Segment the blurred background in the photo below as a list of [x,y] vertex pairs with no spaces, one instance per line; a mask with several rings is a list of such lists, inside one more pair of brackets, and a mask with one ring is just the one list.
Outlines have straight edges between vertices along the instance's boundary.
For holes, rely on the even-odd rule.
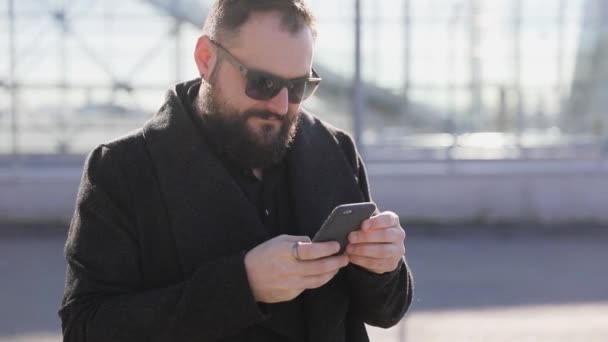
[[[398,212],[408,232],[408,258],[416,275],[418,288],[411,315],[396,327],[386,331],[372,329],[373,341],[608,341],[608,141],[608,0],[307,0],[317,17],[319,34],[314,65],[324,79],[319,91],[303,105],[325,120],[352,132],[367,163],[373,194],[380,207]],[[60,301],[65,269],[62,250],[85,157],[96,145],[138,128],[156,112],[171,84],[198,77],[192,53],[211,0],[0,0],[0,337],[0,341],[57,341],[61,339],[56,310]]]

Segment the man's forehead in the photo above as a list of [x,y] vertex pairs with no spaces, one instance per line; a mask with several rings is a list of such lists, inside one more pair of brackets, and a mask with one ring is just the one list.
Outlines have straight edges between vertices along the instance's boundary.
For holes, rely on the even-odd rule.
[[299,77],[307,73],[312,62],[314,41],[311,30],[306,25],[302,25],[301,29],[296,32],[291,32],[283,25],[281,15],[277,12],[256,12],[249,16],[248,21],[241,26],[238,32],[231,40],[230,49],[247,67],[266,71],[287,78]]

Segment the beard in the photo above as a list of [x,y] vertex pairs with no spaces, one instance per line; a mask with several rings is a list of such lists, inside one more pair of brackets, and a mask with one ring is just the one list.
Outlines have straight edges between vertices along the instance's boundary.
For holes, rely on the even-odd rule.
[[[252,109],[241,112],[229,105],[227,101],[223,100],[214,86],[202,80],[196,107],[204,125],[204,133],[208,141],[219,156],[241,168],[268,168],[281,162],[294,138],[297,131],[299,112],[289,112],[283,116],[269,111]],[[277,119],[275,123],[262,123],[255,126],[250,122],[256,119]]]

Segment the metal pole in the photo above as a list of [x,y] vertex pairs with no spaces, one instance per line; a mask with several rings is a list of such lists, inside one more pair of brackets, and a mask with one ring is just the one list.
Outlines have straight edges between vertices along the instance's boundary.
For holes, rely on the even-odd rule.
[[454,82],[455,58],[455,41],[454,37],[456,33],[459,10],[459,5],[457,4],[452,6],[450,15],[447,24],[447,41],[446,65],[448,74],[446,75],[447,81],[448,109],[446,110],[445,127],[445,132],[452,135],[452,143],[446,150],[446,158],[451,162],[453,158],[453,154],[452,152],[457,143],[458,137],[456,130],[455,132],[454,122],[456,118],[455,103],[455,86]]
[[18,141],[17,105],[17,98],[16,94],[17,88],[15,77],[16,61],[15,53],[16,55],[15,36],[15,19],[14,0],[8,0],[8,10],[9,52],[9,74],[8,81],[10,92],[11,134],[12,154],[13,160],[16,161],[19,154]]
[[479,52],[480,35],[479,28],[479,4],[478,0],[469,0],[470,20],[470,41],[469,52],[470,56],[471,88],[471,111],[468,125],[469,131],[473,131],[475,128],[475,121],[480,119],[482,103],[481,94],[481,62]]
[[[608,141],[608,120],[605,113],[605,108],[597,108],[607,101],[600,101],[600,94],[604,94],[608,87],[605,82],[608,82],[607,78],[601,78],[608,75],[608,63],[600,64],[600,66],[597,71],[601,75],[599,80],[595,84],[595,95],[598,99],[593,102],[597,103],[593,106],[595,112],[597,125],[599,126],[597,139],[599,146],[602,146],[601,152],[603,157],[606,156]],[[606,58],[607,53],[605,49],[608,44],[608,1],[603,1],[599,3],[598,35],[601,37],[598,41],[596,51],[605,50],[601,58]],[[604,67],[604,71],[600,69]]]
[[562,107],[564,103],[563,97],[564,95],[564,50],[565,46],[564,42],[565,28],[566,23],[565,19],[566,11],[566,0],[560,0],[558,6],[557,27],[557,61],[556,66],[557,70],[556,91],[557,102],[558,106],[557,115],[554,119],[556,120],[555,124],[559,125],[563,111]]
[[514,4],[514,18],[513,37],[514,59],[514,88],[516,92],[516,128],[517,146],[523,158],[527,158],[527,154],[525,150],[522,146],[522,135],[524,127],[523,99],[523,93],[521,87],[521,31],[522,9],[522,4],[521,0],[516,0]]
[[404,0],[403,11],[404,20],[403,23],[403,33],[404,37],[403,42],[403,61],[404,65],[403,70],[403,87],[402,118],[407,117],[409,110],[409,101],[410,79],[411,77],[410,72],[411,50],[411,5],[410,0]]
[[363,91],[361,71],[362,66],[361,45],[361,0],[355,0],[355,69],[354,78],[353,101],[353,118],[354,138],[360,152],[364,157],[365,153],[365,147],[362,139],[363,113],[365,102]]
[[564,76],[564,42],[565,22],[566,0],[560,0],[558,5],[557,26],[558,24],[557,41],[557,93],[560,100],[561,100],[563,86]]
[[57,142],[56,153],[64,155],[68,152],[69,140],[67,132],[67,121],[66,114],[69,110],[67,105],[69,96],[68,91],[68,55],[67,57],[68,48],[67,44],[68,36],[67,0],[63,0],[60,11],[57,14],[61,27],[60,40],[60,44],[58,44],[59,54],[59,63],[60,81],[59,85],[61,90],[61,94],[58,98],[60,102],[57,106],[60,109],[56,115],[58,133],[57,131],[58,142]]
[[[174,30],[175,56],[174,54],[175,62],[175,82],[177,83],[181,81],[181,77],[182,73],[181,66],[182,56],[181,35],[182,21],[177,15],[174,20],[175,20],[174,26]],[[173,2],[174,9],[174,13],[183,13],[181,8],[182,4],[180,0],[177,0]]]

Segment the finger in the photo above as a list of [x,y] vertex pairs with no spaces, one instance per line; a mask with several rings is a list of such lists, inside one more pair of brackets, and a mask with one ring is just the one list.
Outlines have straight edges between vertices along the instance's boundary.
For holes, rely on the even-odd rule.
[[339,270],[330,272],[314,276],[310,276],[304,277],[300,279],[300,284],[301,288],[306,289],[315,289],[320,287],[324,285],[332,279],[337,274]]
[[298,242],[302,242],[306,243],[307,242],[311,242],[310,238],[307,236],[301,236],[285,235],[281,235],[277,237],[275,239],[286,242],[291,242],[293,243]]
[[396,258],[402,256],[405,252],[405,248],[403,245],[395,244],[348,244],[346,251],[349,256],[357,256],[370,258],[377,259],[389,259]]
[[349,243],[392,243],[403,242],[405,239],[405,232],[402,228],[398,227],[389,227],[391,228],[386,228],[367,231],[360,230],[351,232],[348,237]]
[[365,231],[369,231],[370,230],[386,228],[395,226],[399,226],[399,217],[393,212],[385,211],[362,222],[361,229]]
[[301,260],[314,260],[327,257],[332,255],[338,253],[340,249],[340,243],[333,241],[328,242],[310,243],[300,243],[298,247],[298,252]]
[[348,256],[344,255],[339,255],[341,256],[329,257],[316,260],[307,261],[299,263],[296,267],[297,273],[302,276],[314,276],[332,272],[336,271],[348,265],[349,261]]

